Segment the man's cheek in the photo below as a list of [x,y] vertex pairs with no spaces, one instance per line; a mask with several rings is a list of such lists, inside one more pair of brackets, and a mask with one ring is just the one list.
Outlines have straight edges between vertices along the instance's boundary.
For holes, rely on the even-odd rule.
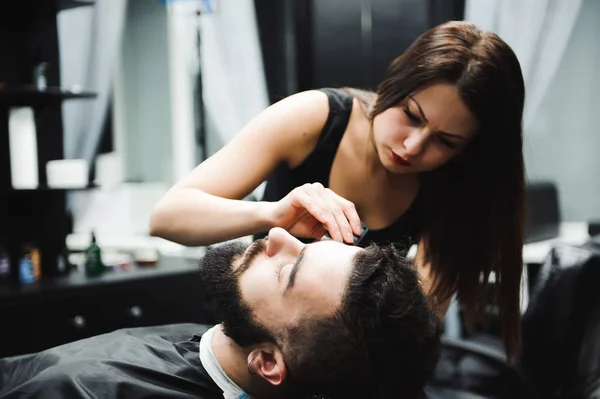
[[257,267],[253,267],[246,272],[240,277],[239,284],[243,300],[250,305],[254,305],[264,297],[265,295],[264,291],[268,288],[269,282],[267,276]]

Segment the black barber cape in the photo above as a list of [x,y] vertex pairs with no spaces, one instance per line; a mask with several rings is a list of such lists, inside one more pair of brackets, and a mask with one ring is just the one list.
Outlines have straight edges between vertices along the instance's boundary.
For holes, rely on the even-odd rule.
[[199,356],[200,336],[210,327],[196,324],[178,324],[174,325],[125,329],[85,339],[33,354],[0,359],[0,399],[25,398],[182,398],[223,399],[223,392],[212,380],[202,365]]

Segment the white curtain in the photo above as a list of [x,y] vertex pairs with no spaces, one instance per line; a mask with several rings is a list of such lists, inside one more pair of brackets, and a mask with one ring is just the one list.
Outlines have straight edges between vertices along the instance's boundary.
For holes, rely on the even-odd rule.
[[63,115],[65,158],[78,158],[85,159],[91,167],[99,144],[112,94],[112,84],[116,61],[123,32],[127,0],[96,0],[93,6],[80,7],[58,13],[58,27],[61,64],[61,81],[64,88],[78,87],[82,89],[97,92],[97,98],[90,100],[68,100],[63,105]]
[[[172,118],[173,176],[175,182],[196,166],[194,130],[200,126],[194,125],[194,90],[198,72],[200,74],[205,115],[205,130],[207,137],[207,156],[232,139],[249,120],[269,105],[254,4],[254,0],[191,0],[185,1],[163,0],[169,12],[168,27],[171,110]],[[200,43],[196,42],[199,34]]]
[[216,132],[209,132],[217,135],[223,144],[231,140],[250,119],[269,105],[266,82],[263,65],[254,4],[254,0],[222,0],[217,2],[217,8],[214,13],[204,14],[201,18],[201,61],[204,98],[207,115],[207,119],[211,121]]
[[512,47],[520,62],[524,77],[526,90],[526,99],[523,124],[525,133],[529,132],[533,121],[553,81],[556,72],[564,55],[566,47],[580,11],[583,0],[466,0],[465,9],[465,20],[478,24],[482,28],[496,33]]

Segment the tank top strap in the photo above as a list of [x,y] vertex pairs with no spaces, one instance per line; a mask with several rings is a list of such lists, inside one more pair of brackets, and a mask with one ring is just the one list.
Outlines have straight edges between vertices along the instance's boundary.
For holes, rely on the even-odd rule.
[[353,105],[353,96],[350,94],[340,89],[330,88],[322,88],[318,90],[323,92],[328,96],[329,102],[329,112],[328,117],[318,141],[317,148],[324,149],[337,149],[348,124]]

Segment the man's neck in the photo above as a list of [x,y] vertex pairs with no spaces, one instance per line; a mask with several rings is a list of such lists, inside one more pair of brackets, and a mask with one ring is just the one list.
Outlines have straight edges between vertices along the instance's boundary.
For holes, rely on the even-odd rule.
[[229,378],[245,392],[252,394],[261,394],[261,397],[273,397],[274,395],[265,394],[265,386],[261,384],[259,380],[248,372],[248,366],[247,361],[248,353],[238,346],[228,337],[223,333],[222,328],[218,327],[214,332],[212,342],[212,346],[213,352],[216,358],[224,372]]

